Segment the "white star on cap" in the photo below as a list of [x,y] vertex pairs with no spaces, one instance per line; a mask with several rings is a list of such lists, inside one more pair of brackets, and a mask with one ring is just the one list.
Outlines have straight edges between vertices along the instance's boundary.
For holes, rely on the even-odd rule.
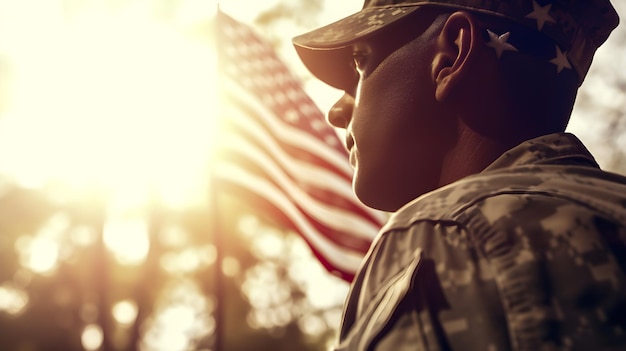
[[557,52],[556,54],[557,56],[549,62],[555,64],[557,67],[557,73],[561,73],[562,72],[564,68],[571,69],[572,69],[572,67],[567,56],[567,52],[563,52],[557,45],[556,48]]
[[554,18],[550,16],[549,12],[550,12],[552,5],[553,4],[549,4],[545,6],[540,6],[537,2],[533,0],[533,12],[524,17],[537,20],[538,31],[541,31],[546,22],[556,23]]
[[486,45],[495,49],[498,59],[500,59],[504,51],[513,51],[517,52],[519,50],[512,45],[508,41],[510,35],[510,31],[499,36],[493,32],[489,30],[487,30],[490,40]]

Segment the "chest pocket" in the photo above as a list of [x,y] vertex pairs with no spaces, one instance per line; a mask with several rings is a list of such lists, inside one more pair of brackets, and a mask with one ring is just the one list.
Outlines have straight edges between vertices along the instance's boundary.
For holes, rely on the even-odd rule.
[[[397,316],[398,310],[413,284],[414,279],[423,265],[422,251],[419,249],[414,252],[414,257],[406,268],[395,275],[385,283],[363,311],[357,318],[353,326],[346,336],[333,351],[357,351],[374,350],[375,343],[379,341],[387,330],[391,321]],[[410,350],[422,350],[418,345],[412,344]],[[395,348],[394,351],[401,351],[402,349]]]

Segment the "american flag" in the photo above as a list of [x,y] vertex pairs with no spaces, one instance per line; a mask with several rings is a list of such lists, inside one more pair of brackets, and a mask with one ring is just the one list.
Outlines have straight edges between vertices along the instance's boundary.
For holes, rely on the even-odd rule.
[[251,28],[218,11],[216,23],[221,99],[220,160],[214,164],[214,173],[221,189],[234,194],[254,206],[262,215],[267,215],[302,236],[322,264],[331,272],[349,281],[354,275],[373,238],[383,223],[385,216],[362,205],[353,194],[351,185],[352,173],[347,153],[333,129],[326,124],[323,115],[303,90],[299,83],[277,56],[272,46],[258,37]]

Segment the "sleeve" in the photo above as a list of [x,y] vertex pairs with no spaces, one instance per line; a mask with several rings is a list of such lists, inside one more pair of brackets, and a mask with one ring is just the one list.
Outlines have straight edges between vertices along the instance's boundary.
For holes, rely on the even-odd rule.
[[491,268],[501,304],[504,311],[512,350],[626,350],[626,339],[624,331],[626,317],[626,287],[623,269],[608,242],[625,233],[619,233],[621,226],[585,205],[553,196],[537,194],[509,194],[488,198],[475,206],[467,215],[468,226],[475,228],[472,239],[480,254]]

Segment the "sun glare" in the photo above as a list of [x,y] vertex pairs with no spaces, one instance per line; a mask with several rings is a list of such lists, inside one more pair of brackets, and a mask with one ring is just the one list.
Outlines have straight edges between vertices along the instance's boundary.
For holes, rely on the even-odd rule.
[[115,259],[121,264],[130,265],[138,265],[144,262],[148,254],[150,244],[148,223],[143,219],[137,218],[111,219],[105,223],[103,231],[103,239],[106,247],[110,249],[114,255]]
[[103,342],[104,335],[101,327],[95,324],[90,324],[85,327],[81,336],[81,342],[84,348],[89,351],[95,350],[99,349]]
[[211,300],[204,296],[196,283],[186,279],[176,282],[164,290],[161,303],[157,307],[152,317],[146,322],[140,350],[145,351],[182,351],[191,349],[194,342],[211,333],[215,327],[215,322],[211,314],[214,307]]
[[44,274],[49,273],[55,269],[58,263],[59,253],[59,243],[48,237],[36,236],[38,237],[26,236],[22,236],[16,241],[15,245],[20,256],[21,265],[37,273]]
[[129,300],[124,300],[116,303],[113,307],[112,312],[113,316],[117,322],[124,326],[130,326],[135,320],[138,314],[138,308],[137,304],[133,301]]
[[[332,312],[348,290],[332,285],[334,277],[322,279],[323,271],[302,239],[287,240],[281,231],[261,225],[253,215],[245,218],[239,225],[256,258],[263,262],[248,269],[248,261],[234,256],[220,257],[216,245],[196,243],[196,230],[201,224],[195,217],[196,206],[207,206],[211,161],[217,123],[217,57],[209,26],[217,8],[215,0],[146,1],[58,0],[0,0],[0,177],[27,190],[45,190],[53,205],[62,205],[63,210],[44,221],[34,233],[22,233],[31,228],[20,222],[14,246],[21,267],[11,283],[0,282],[0,312],[15,316],[40,308],[32,300],[39,295],[29,295],[32,277],[58,278],[63,286],[72,274],[90,276],[102,261],[101,244],[121,267],[111,265],[103,279],[99,275],[97,288],[115,289],[110,292],[90,289],[77,317],[81,319],[74,329],[84,350],[102,350],[118,332],[139,333],[141,351],[183,351],[192,349],[216,331],[215,302],[196,279],[198,272],[217,264],[225,277],[234,281],[245,280],[242,290],[254,309],[248,315],[248,323],[255,328],[283,328],[296,318],[301,329],[309,335],[320,335],[340,321]],[[143,306],[151,301],[124,300],[115,293],[126,288],[116,274],[129,266],[150,265],[161,249],[165,250],[157,262],[170,283],[158,289],[160,276],[142,286],[159,299],[149,310]],[[222,9],[243,23],[281,1],[224,0]],[[50,292],[55,308],[67,308],[77,300],[71,285]],[[153,7],[165,4],[175,13],[159,14]],[[320,316],[303,313],[314,308],[332,310]],[[181,216],[177,225],[179,210],[189,210],[191,216]],[[48,202],[43,209],[33,209],[33,215],[42,216]],[[101,300],[91,299],[91,294],[104,294]],[[84,256],[69,257],[84,248]],[[87,255],[98,253],[93,261]]]
[[[96,186],[108,189],[132,188],[139,193],[157,192],[163,201],[174,206],[184,206],[204,200],[205,193],[199,190],[207,180],[207,163],[216,105],[215,78],[215,52],[207,36],[205,41],[189,38],[181,28],[163,23],[153,16],[148,2],[135,2],[128,6],[112,9],[103,5],[89,5],[69,18],[61,9],[60,3],[44,1],[29,0],[17,2],[0,1],[1,20],[7,19],[0,28],[10,36],[0,38],[0,53],[7,57],[10,76],[8,100],[0,120],[0,172],[12,175],[24,185],[35,187],[53,179],[77,186]],[[209,15],[191,17],[187,9],[183,18],[188,21],[210,20]]]
[[4,311],[12,315],[16,315],[20,313],[25,309],[28,304],[29,299],[27,294],[24,290],[20,289],[13,285],[8,283],[4,283],[0,288],[0,311]]

